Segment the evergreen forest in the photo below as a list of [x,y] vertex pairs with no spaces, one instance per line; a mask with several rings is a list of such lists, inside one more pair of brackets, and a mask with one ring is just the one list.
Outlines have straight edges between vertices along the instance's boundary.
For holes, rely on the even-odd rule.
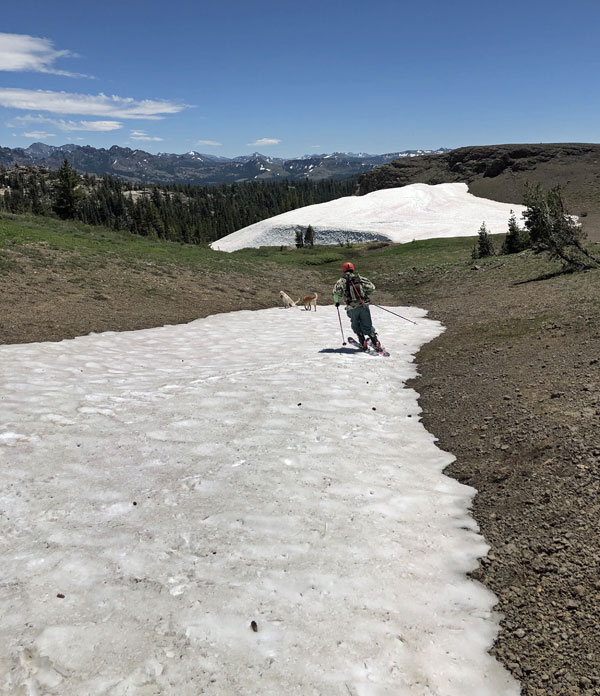
[[353,194],[357,183],[356,179],[309,181],[248,182],[214,186],[180,185],[134,185],[109,176],[79,175],[66,160],[59,170],[54,171],[32,166],[0,170],[0,211],[19,214],[27,213],[82,221],[87,224],[128,231],[142,236],[194,244],[209,243],[251,224],[300,207],[325,202]]

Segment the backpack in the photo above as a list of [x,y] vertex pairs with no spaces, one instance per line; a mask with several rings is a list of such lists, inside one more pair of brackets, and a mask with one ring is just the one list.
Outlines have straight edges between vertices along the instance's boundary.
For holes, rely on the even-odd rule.
[[363,302],[367,301],[367,295],[362,284],[360,276],[357,274],[347,274],[346,279],[345,296],[346,304],[350,304],[356,301]]

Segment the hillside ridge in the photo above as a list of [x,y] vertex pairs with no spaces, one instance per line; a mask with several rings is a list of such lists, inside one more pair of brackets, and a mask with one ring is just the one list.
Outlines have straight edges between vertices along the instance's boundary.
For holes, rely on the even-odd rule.
[[356,193],[362,195],[381,189],[397,187],[415,183],[437,184],[459,182],[467,183],[471,194],[505,203],[521,203],[526,183],[539,183],[548,189],[560,184],[564,199],[571,213],[580,217],[584,228],[591,240],[600,240],[600,144],[586,143],[541,143],[537,144],[508,144],[464,147],[434,155],[426,155],[413,159],[398,159],[365,173],[359,178]]

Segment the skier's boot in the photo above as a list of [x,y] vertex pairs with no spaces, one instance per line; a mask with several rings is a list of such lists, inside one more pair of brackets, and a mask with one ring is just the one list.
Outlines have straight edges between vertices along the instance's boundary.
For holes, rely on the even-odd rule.
[[367,349],[368,351],[368,344],[366,339],[364,335],[360,334],[357,334],[359,343],[362,349],[366,351]]
[[379,352],[383,350],[383,349],[376,334],[374,333],[370,335],[370,337],[371,341],[375,349],[375,350]]

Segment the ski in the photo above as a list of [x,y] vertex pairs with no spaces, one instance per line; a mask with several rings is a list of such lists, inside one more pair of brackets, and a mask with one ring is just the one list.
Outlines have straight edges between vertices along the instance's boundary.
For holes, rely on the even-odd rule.
[[352,337],[348,337],[348,343],[349,343],[358,350],[363,352],[370,353],[369,348],[365,348],[356,340]]
[[386,349],[377,350],[373,347],[370,346],[365,349],[357,340],[352,337],[348,337],[348,342],[359,350],[368,354],[373,355],[378,355],[386,357],[390,357],[390,353]]

